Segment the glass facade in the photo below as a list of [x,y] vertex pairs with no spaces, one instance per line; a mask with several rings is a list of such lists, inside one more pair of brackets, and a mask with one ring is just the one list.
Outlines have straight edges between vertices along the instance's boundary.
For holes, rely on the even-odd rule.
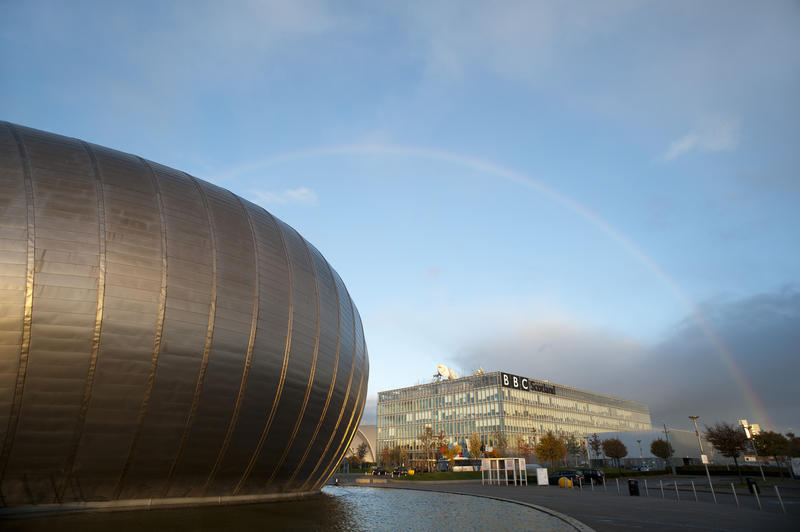
[[492,433],[502,432],[511,446],[520,438],[532,445],[548,431],[570,433],[580,437],[593,433],[645,430],[651,429],[650,411],[646,404],[545,382],[521,378],[498,372],[492,372],[386,391],[378,393],[377,416],[377,449],[379,456],[383,449],[398,446],[406,449],[411,459],[421,458],[424,453],[421,440],[425,428],[430,426],[436,436],[443,432],[447,442],[459,444],[466,453],[468,439],[474,431],[486,445],[494,445]]

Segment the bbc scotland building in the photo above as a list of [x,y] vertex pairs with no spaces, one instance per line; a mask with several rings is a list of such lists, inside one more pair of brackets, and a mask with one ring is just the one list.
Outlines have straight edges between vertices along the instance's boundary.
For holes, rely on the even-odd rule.
[[485,445],[495,445],[494,436],[498,432],[505,435],[509,445],[513,446],[519,437],[532,446],[548,431],[575,435],[578,439],[592,433],[640,431],[651,429],[650,411],[646,404],[507,373],[497,371],[489,373],[480,373],[460,378],[441,380],[414,386],[379,392],[377,407],[377,450],[379,457],[384,449],[404,448],[412,462],[426,457],[421,438],[426,427],[431,427],[435,435],[444,434],[448,444],[459,444],[465,452],[471,433],[477,433]]

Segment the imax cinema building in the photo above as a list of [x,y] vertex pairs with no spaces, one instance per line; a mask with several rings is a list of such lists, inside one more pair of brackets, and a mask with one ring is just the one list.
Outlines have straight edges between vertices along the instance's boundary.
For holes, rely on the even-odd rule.
[[259,206],[201,179],[137,156],[62,136],[0,121],[0,507],[90,504],[117,507],[220,503],[299,496],[318,492],[352,443],[363,411],[369,366],[361,319],[344,283],[322,254],[295,230]]
[[480,373],[460,378],[451,378],[405,388],[379,392],[377,408],[377,451],[379,456],[383,449],[400,446],[406,449],[413,461],[425,457],[420,439],[426,427],[431,427],[436,435],[443,431],[448,443],[459,444],[465,452],[471,433],[477,433],[485,445],[495,445],[493,434],[499,432],[505,435],[509,446],[513,446],[519,437],[532,445],[548,431],[575,434],[579,439],[593,433],[650,430],[651,426],[650,412],[646,404],[508,373],[498,371],[489,373]]

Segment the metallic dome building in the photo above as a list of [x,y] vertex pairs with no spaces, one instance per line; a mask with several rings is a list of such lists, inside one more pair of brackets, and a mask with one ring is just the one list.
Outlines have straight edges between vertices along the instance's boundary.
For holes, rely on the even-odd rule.
[[197,503],[222,497],[243,498],[318,491],[349,447],[363,413],[368,377],[368,356],[360,317],[341,279],[320,253],[295,231],[260,207],[220,187],[130,154],[0,121],[0,501],[5,506],[82,501],[182,500]]

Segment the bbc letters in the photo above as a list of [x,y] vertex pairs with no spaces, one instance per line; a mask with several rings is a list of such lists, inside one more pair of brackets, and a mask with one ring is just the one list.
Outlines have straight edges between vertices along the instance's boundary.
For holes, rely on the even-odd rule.
[[551,394],[555,395],[555,386],[547,384],[535,382],[528,378],[501,372],[502,385],[506,387],[528,391],[532,391]]

